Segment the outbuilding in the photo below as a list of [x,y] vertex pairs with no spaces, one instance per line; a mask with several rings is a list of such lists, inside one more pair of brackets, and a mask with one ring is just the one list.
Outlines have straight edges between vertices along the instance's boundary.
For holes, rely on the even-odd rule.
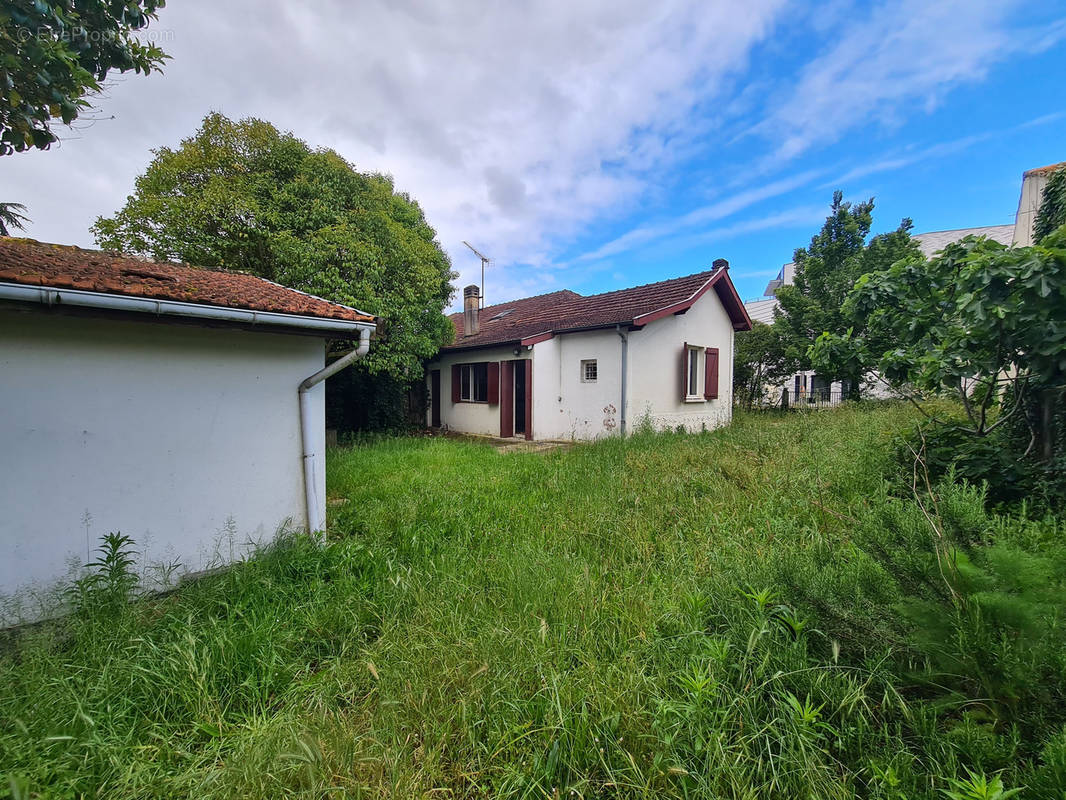
[[589,296],[565,290],[481,308],[478,286],[464,289],[464,311],[451,316],[457,336],[427,367],[428,426],[459,432],[534,440],[588,440],[626,432],[638,426],[693,432],[717,427],[731,420],[734,333],[752,326],[730,278],[726,260],[718,259],[709,271],[627,289]]
[[[102,535],[118,531],[132,539],[141,571],[197,572],[226,563],[273,539],[280,529],[325,529],[324,378],[366,353],[375,327],[374,316],[249,275],[141,260],[103,252],[13,238],[0,238],[0,525],[4,557],[0,561],[0,590],[11,603],[67,578],[91,560]],[[326,368],[326,340],[352,340],[351,352]]]

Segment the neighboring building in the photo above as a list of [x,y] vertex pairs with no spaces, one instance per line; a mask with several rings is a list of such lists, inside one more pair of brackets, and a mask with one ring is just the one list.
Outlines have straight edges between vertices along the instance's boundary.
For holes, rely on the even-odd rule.
[[[1018,210],[1014,224],[978,227],[921,233],[913,236],[925,257],[929,258],[949,245],[967,236],[984,236],[1005,245],[1030,246],[1033,242],[1033,228],[1044,188],[1050,175],[1055,171],[1066,166],[1064,162],[1059,164],[1029,170],[1024,173]],[[767,402],[778,402],[783,388],[788,388],[791,402],[837,403],[848,388],[837,382],[830,384],[812,371],[804,371],[790,377],[783,386],[767,387]],[[778,303],[775,296],[780,287],[794,283],[795,264],[791,262],[784,265],[776,277],[768,283],[763,297],[746,302],[745,307],[752,321],[773,324]],[[882,391],[875,386],[872,391],[875,395]]]
[[144,261],[101,252],[0,237],[0,506],[4,511],[0,526],[4,555],[0,563],[0,593],[29,594],[67,576],[93,558],[100,536],[117,531],[134,539],[140,566],[180,563],[179,572],[199,571],[247,553],[249,543],[269,542],[281,527],[323,529],[325,516],[324,385],[301,386],[324,368],[327,338],[360,340],[348,363],[366,351],[375,325],[370,315],[248,275]]
[[731,418],[734,331],[750,329],[750,321],[728,275],[728,263],[718,259],[711,271],[624,290],[585,297],[566,290],[478,309],[478,287],[465,288],[465,312],[451,316],[456,328],[456,339],[427,366],[430,401],[427,424],[452,431],[540,440],[591,439],[630,430],[646,421],[657,429],[703,430],[726,424]]

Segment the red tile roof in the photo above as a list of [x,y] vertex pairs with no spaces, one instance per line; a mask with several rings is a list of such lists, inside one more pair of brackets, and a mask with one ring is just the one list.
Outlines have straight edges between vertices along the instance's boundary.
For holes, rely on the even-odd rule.
[[615,326],[640,327],[663,316],[684,311],[709,289],[714,288],[737,330],[749,330],[752,324],[728,275],[728,267],[724,264],[705,272],[641,286],[590,296],[584,296],[565,290],[486,307],[480,311],[480,329],[477,335],[464,337],[463,313],[455,313],[450,317],[456,329],[455,342],[442,350],[455,350],[513,343],[566,332]]
[[152,262],[106,252],[40,242],[25,238],[0,237],[0,282],[66,289],[266,312],[358,322],[374,322],[372,315],[250,275],[195,267],[183,264]]

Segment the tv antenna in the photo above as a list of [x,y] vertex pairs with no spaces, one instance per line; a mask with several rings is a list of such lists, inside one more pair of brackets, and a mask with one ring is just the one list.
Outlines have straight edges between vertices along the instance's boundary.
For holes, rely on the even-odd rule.
[[464,240],[462,243],[471,250],[474,254],[480,258],[482,271],[480,307],[484,308],[485,302],[485,266],[491,263],[491,259],[490,259],[481,253],[469,243]]

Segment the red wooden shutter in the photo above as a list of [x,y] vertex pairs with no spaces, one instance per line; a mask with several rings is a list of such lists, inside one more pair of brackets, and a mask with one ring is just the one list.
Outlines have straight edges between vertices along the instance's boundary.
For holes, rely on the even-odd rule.
[[719,396],[719,348],[706,348],[705,377],[705,390],[704,395],[705,399],[717,399]]
[[528,441],[533,439],[533,376],[532,369],[533,361],[530,359],[525,361],[523,367],[525,371],[525,437]]
[[499,404],[500,398],[500,366],[499,362],[489,362],[487,366],[487,400],[490,405],[495,405]]
[[680,363],[681,385],[681,401],[684,402],[688,396],[688,357],[689,350],[687,341],[685,342],[682,349]]
[[451,386],[452,402],[457,403],[461,402],[461,366],[456,364],[451,367]]

